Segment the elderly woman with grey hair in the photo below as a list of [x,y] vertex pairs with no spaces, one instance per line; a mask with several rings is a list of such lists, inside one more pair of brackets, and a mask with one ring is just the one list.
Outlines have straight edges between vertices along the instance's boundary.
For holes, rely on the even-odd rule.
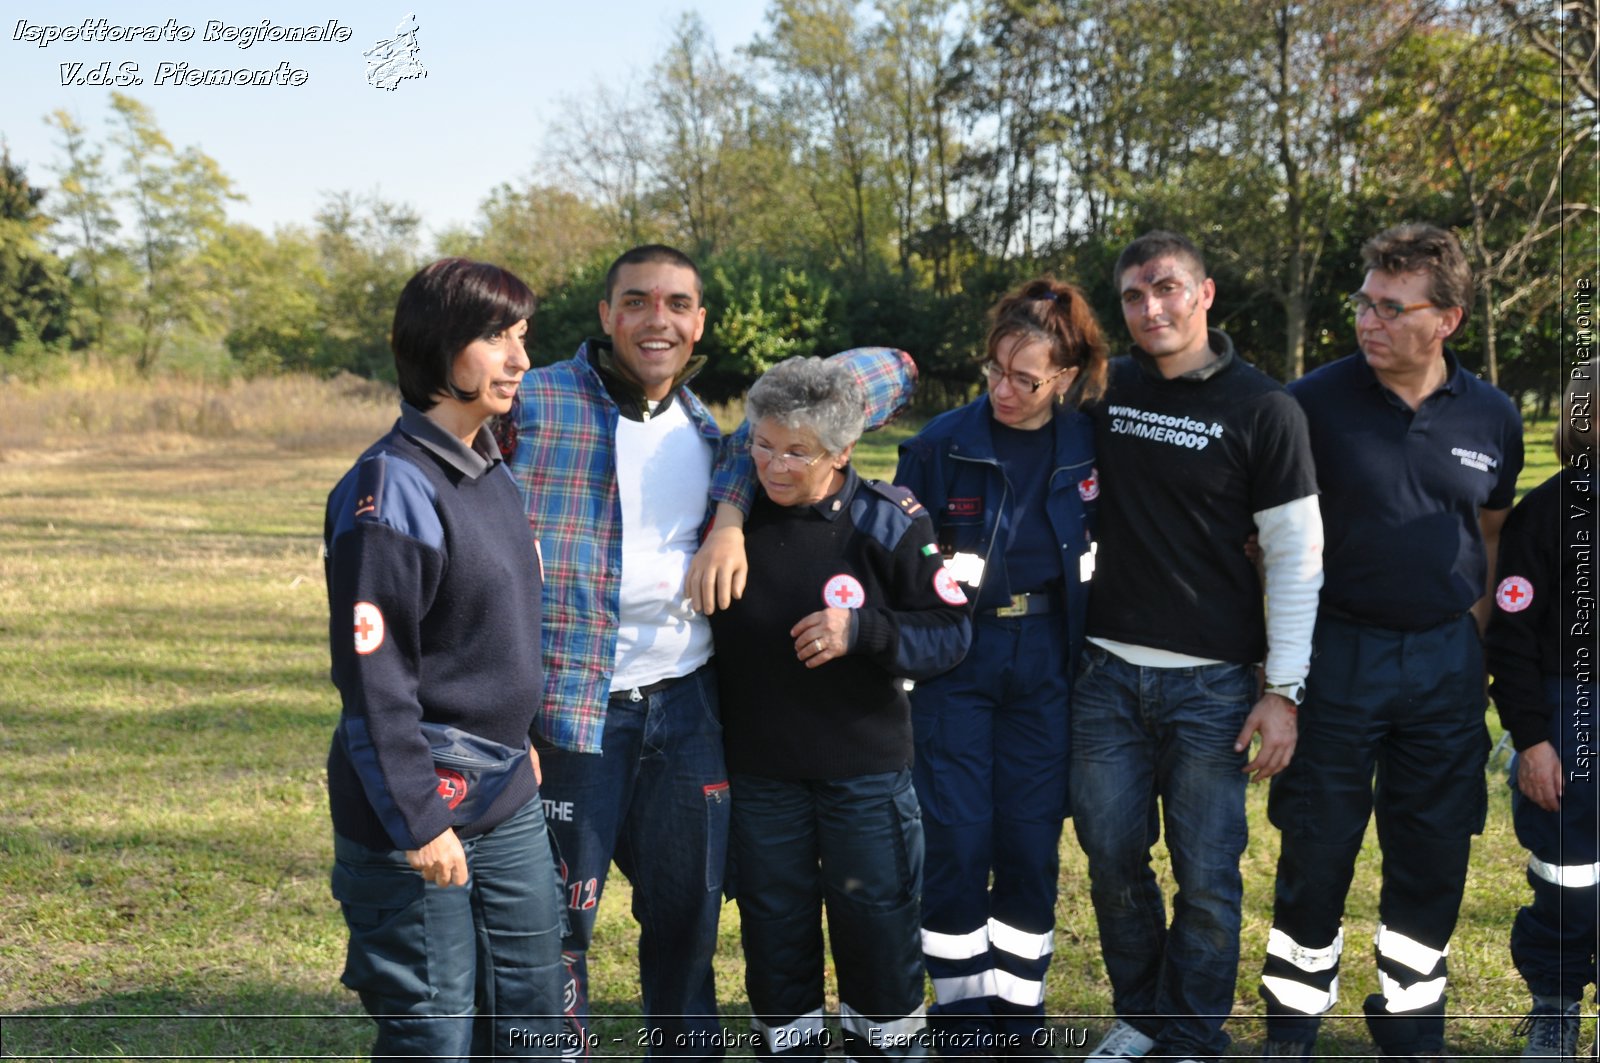
[[830,1039],[824,1016],[822,910],[826,905],[838,983],[845,1054],[858,1059],[924,1056],[923,977],[919,936],[923,834],[910,772],[913,745],[904,679],[929,678],[958,664],[971,638],[966,598],[943,566],[928,516],[906,490],[858,477],[849,460],[864,423],[863,388],[845,365],[814,358],[794,358],[777,365],[753,385],[746,399],[750,449],[761,489],[744,528],[750,576],[744,596],[713,615],[726,749],[733,800],[732,846],[750,1005],[761,1059],[821,1059]]

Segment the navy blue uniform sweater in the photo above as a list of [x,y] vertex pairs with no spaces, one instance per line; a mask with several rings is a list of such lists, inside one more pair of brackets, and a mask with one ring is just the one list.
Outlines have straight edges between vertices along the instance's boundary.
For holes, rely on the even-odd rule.
[[[506,746],[525,749],[541,704],[540,625],[541,580],[535,544],[520,494],[484,432],[473,448],[489,463],[474,470],[470,454],[453,460],[449,447],[466,448],[408,406],[398,424],[363,454],[329,496],[325,524],[332,678],[344,705],[327,763],[332,824],[338,834],[374,849],[417,849],[453,825],[454,813],[419,724],[424,721],[448,725]],[[538,796],[531,765],[525,756],[503,791],[472,823],[454,824],[462,838],[484,833]]]

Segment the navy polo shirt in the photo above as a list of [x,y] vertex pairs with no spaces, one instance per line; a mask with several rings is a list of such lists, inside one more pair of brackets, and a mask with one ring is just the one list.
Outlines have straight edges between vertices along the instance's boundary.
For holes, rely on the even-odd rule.
[[1466,611],[1486,592],[1487,564],[1478,511],[1509,508],[1523,461],[1522,428],[1519,412],[1504,393],[1462,369],[1447,349],[1447,381],[1414,410],[1381,383],[1360,352],[1333,362],[1288,386],[1307,414],[1326,541],[1321,610],[1386,629],[1418,630],[1444,623]]

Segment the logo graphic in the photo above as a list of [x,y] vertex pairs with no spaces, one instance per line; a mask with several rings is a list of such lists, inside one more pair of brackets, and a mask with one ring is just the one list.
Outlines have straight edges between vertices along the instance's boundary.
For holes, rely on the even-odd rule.
[[372,603],[362,601],[354,605],[354,648],[358,654],[367,655],[377,650],[383,644],[385,633],[385,622],[380,610]]
[[427,70],[416,57],[419,47],[417,40],[418,29],[414,13],[408,13],[397,25],[393,38],[378,41],[374,47],[363,52],[367,59],[366,79],[372,87],[394,91],[403,80],[427,78]]
[[981,513],[981,499],[976,497],[952,498],[947,500],[947,511],[951,516],[974,517]]
[[865,595],[863,585],[855,578],[847,574],[838,574],[828,580],[823,590],[823,598],[826,604],[831,607],[849,609],[859,609],[864,605]]
[[1082,500],[1086,502],[1097,500],[1100,492],[1097,469],[1092,468],[1089,477],[1078,484],[1078,489]]
[[942,567],[934,574],[934,588],[941,600],[951,605],[962,605],[968,602],[967,597],[957,582],[955,577],[948,568]]
[[467,795],[468,785],[464,776],[453,770],[436,766],[435,771],[439,779],[437,790],[438,794],[446,803],[449,809],[454,810]]
[[1534,597],[1534,588],[1528,580],[1520,576],[1510,576],[1502,580],[1496,590],[1495,599],[1498,607],[1504,611],[1513,613],[1523,611],[1531,605]]

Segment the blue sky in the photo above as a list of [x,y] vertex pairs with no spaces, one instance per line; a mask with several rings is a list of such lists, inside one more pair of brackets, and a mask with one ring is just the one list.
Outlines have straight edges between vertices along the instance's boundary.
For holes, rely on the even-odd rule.
[[[64,107],[97,137],[105,134],[111,88],[62,84],[62,64],[82,63],[84,72],[109,61],[113,74],[134,63],[144,84],[119,88],[149,105],[160,128],[177,147],[196,146],[216,160],[249,201],[232,207],[231,217],[269,230],[281,224],[308,224],[326,192],[344,190],[377,193],[416,208],[431,231],[471,220],[485,194],[502,182],[525,179],[541,160],[547,127],[565,100],[603,82],[622,89],[630,79],[647,79],[681,13],[698,10],[725,56],[760,32],[765,8],[761,0],[688,0],[660,3],[619,0],[525,0],[521,3],[424,0],[331,0],[253,5],[179,0],[87,4],[46,0],[0,1],[0,135],[34,182],[51,185],[61,154],[44,116]],[[45,47],[17,36],[19,24],[66,27],[101,18],[115,27],[173,24],[195,30],[191,41],[56,41]],[[365,51],[391,36],[408,13],[416,14],[418,58],[428,73],[388,91],[368,85]],[[281,62],[307,73],[301,86],[155,85],[161,62],[206,69],[276,69]],[[293,43],[264,40],[242,50],[237,43],[203,40],[208,22],[258,28],[263,18],[278,26],[324,25],[332,19],[352,31],[348,42]]]

